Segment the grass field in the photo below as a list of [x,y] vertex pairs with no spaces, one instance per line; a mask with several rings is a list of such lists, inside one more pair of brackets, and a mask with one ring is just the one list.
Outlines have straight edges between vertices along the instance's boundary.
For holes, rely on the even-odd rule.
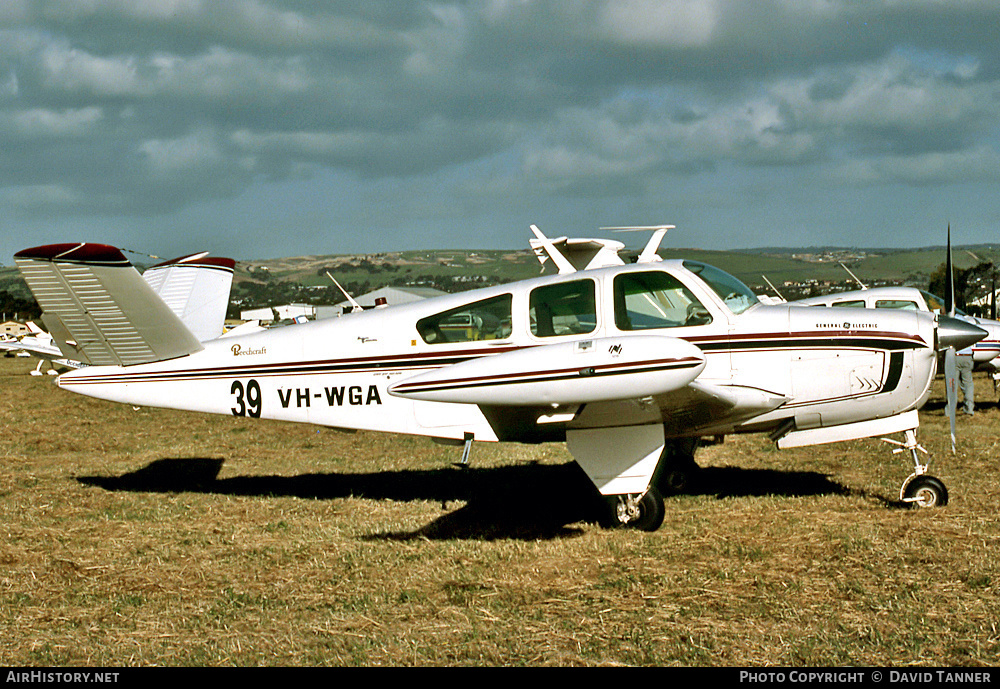
[[899,485],[912,469],[908,460],[876,440],[779,452],[763,437],[732,437],[700,451],[701,475],[689,494],[668,498],[665,525],[654,534],[596,527],[579,476],[563,446],[476,445],[471,470],[453,468],[460,450],[419,438],[341,433],[315,427],[115,405],[62,392],[47,378],[30,377],[33,360],[0,358],[0,665],[119,666],[182,665],[373,665],[992,666],[1000,656],[1000,521],[997,517],[1000,414],[990,380],[977,377],[977,416],[959,419],[959,453],[951,456],[940,394],[921,412],[920,440],[932,455],[931,472],[946,482],[952,497],[947,507],[913,511],[898,504]]

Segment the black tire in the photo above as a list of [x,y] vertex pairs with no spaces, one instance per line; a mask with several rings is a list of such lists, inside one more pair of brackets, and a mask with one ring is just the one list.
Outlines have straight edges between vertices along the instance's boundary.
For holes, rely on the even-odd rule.
[[611,496],[606,499],[607,515],[603,525],[614,528],[629,528],[651,532],[655,531],[661,526],[665,516],[665,507],[662,497],[657,489],[651,486],[638,502],[638,515],[625,515],[619,510],[620,500],[619,496]]
[[903,493],[903,497],[910,504],[921,508],[938,507],[946,505],[948,501],[948,492],[943,482],[933,476],[923,475],[916,477],[907,484]]
[[685,493],[693,487],[700,468],[691,455],[679,455],[678,456],[666,457],[655,478],[655,484],[661,495],[675,495]]

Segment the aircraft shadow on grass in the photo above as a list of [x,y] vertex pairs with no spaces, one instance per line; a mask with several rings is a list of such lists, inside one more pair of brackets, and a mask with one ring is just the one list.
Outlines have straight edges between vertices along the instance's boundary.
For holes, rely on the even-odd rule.
[[[428,500],[441,502],[444,510],[449,502],[466,502],[463,507],[450,511],[414,532],[382,534],[371,538],[443,538],[553,538],[577,535],[581,531],[568,525],[580,522],[598,522],[604,509],[592,484],[575,462],[558,465],[523,464],[503,467],[392,471],[357,474],[324,473],[293,476],[258,475],[217,478],[225,460],[216,458],[168,458],[154,461],[142,469],[115,477],[87,476],[77,478],[78,482],[112,491],[164,493],[196,492],[240,496],[283,496],[325,500],[350,497],[399,501]],[[853,492],[818,472],[712,467],[699,469],[683,495],[713,495],[719,497],[844,495]]]

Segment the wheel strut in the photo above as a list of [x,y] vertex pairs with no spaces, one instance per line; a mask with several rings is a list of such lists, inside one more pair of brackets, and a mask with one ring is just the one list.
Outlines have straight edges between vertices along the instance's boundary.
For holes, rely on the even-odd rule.
[[917,442],[915,429],[904,431],[904,441],[900,442],[887,438],[882,438],[884,441],[898,446],[892,453],[910,452],[914,466],[914,471],[903,483],[900,490],[900,500],[904,503],[920,507],[942,506],[947,504],[948,498],[947,490],[943,482],[927,473],[927,464],[921,464],[918,451],[929,456],[928,452]]

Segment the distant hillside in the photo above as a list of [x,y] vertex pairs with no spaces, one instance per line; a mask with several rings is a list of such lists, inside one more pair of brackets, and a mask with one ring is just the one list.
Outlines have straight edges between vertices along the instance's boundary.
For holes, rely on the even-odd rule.
[[[532,251],[526,250],[447,250],[390,252],[361,255],[316,255],[238,262],[231,302],[231,315],[237,315],[239,309],[293,302],[319,304],[336,304],[345,299],[329,275],[354,296],[386,286],[425,286],[453,292],[538,276],[543,272]],[[771,293],[767,280],[777,287],[787,299],[807,294],[852,289],[858,286],[840,264],[846,265],[864,284],[909,284],[926,288],[931,273],[945,262],[945,247],[931,247],[916,249],[870,249],[835,247],[775,248],[720,251],[663,247],[660,256],[702,261],[732,273],[760,293]],[[7,313],[38,310],[14,267],[0,267],[0,309]],[[955,247],[954,265],[966,269],[983,262],[1000,263],[1000,244]],[[626,260],[635,259],[636,251],[624,253]]]

